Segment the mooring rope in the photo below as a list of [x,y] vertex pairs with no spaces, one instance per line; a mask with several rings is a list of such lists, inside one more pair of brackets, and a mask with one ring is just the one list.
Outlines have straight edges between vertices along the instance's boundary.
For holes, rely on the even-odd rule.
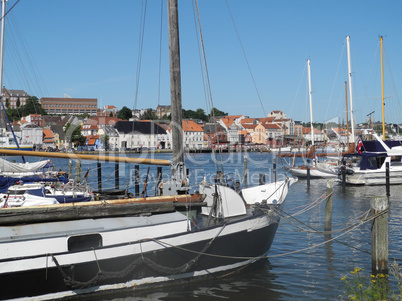
[[[197,256],[178,267],[173,268],[161,265],[143,255],[141,243],[149,241],[153,241],[165,247],[164,244],[168,244],[155,239],[143,239],[139,241],[141,249],[141,256],[133,261],[123,269],[120,271],[105,271],[100,268],[96,254],[95,255],[98,270],[94,277],[87,281],[80,281],[76,280],[65,272],[54,255],[53,254],[49,254],[52,258],[57,268],[63,277],[64,283],[69,287],[74,288],[72,289],[87,288],[96,285],[101,282],[116,279],[121,279],[132,273],[140,264],[144,264],[153,270],[167,275],[172,275],[186,272],[198,261],[201,256],[207,254],[206,252],[215,240],[222,232],[226,226],[226,222],[211,240],[207,242],[201,251],[197,252]],[[192,252],[192,250],[184,249],[182,250],[187,250]],[[95,252],[94,248],[91,249]]]

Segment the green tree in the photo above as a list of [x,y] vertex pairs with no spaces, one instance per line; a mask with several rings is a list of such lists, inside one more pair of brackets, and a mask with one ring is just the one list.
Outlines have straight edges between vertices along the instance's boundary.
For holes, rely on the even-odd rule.
[[156,113],[150,108],[148,109],[142,114],[140,119],[143,120],[156,120],[157,118]]
[[182,109],[182,118],[187,119],[199,119],[205,121],[209,120],[208,119],[208,116],[206,115],[204,110],[200,108],[199,107],[196,111],[190,110],[192,109],[188,110]]
[[10,122],[12,122],[16,120],[19,120],[21,117],[21,115],[20,115],[18,110],[13,108],[7,108],[6,111],[7,116]]
[[203,109],[199,108],[195,111],[196,118],[204,121],[208,121],[208,117]]
[[168,114],[164,114],[161,119],[164,120],[171,120],[171,114],[167,115]]
[[40,103],[39,102],[37,97],[36,96],[32,96],[30,97],[29,97],[25,105],[20,107],[19,109],[21,113],[22,116],[27,116],[31,114],[34,114],[47,115],[46,111],[42,108]]
[[74,146],[85,145],[86,139],[87,138],[83,136],[81,132],[81,126],[79,125],[75,125],[68,123],[67,123],[64,130],[65,131],[66,139],[69,143],[74,144]]
[[109,149],[109,143],[110,137],[106,134],[100,137],[101,141],[102,144],[104,149],[107,150]]
[[214,107],[215,108],[212,108],[210,115],[211,116],[216,116],[214,117],[221,116],[227,116],[228,114],[228,113],[221,111],[218,109]]
[[192,110],[188,110],[182,109],[182,118],[184,119],[188,119],[195,118],[195,112]]
[[125,106],[118,112],[117,117],[118,118],[119,118],[123,120],[129,120],[132,116],[132,110]]

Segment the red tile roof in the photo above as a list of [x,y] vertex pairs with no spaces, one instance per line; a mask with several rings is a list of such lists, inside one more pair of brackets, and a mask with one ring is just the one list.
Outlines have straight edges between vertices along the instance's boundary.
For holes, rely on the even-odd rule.
[[202,127],[193,121],[191,120],[183,120],[182,123],[182,127],[184,132],[203,132],[203,131]]
[[53,132],[49,129],[43,129],[44,139],[49,139],[54,138]]

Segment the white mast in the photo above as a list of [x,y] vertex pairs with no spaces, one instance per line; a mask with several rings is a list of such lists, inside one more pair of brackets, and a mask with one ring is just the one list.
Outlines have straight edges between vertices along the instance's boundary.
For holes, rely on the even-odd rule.
[[[1,98],[3,95],[2,96],[3,89],[2,91],[3,83],[3,64],[4,58],[3,60],[4,54],[3,56],[4,50],[4,41],[5,21],[5,4],[6,0],[1,0],[2,4],[1,23],[1,29],[0,48],[0,94]],[[3,101],[2,99],[0,100]]]
[[312,96],[311,79],[310,63],[310,59],[307,60],[308,74],[309,94],[310,112],[311,130],[312,147],[313,145],[314,147],[314,135],[313,118],[312,101]]
[[352,87],[352,79],[351,75],[352,75],[351,67],[350,48],[350,36],[347,36],[346,39],[347,43],[347,47],[348,67],[348,71],[349,89],[350,109],[351,121],[352,141],[353,144],[355,142],[354,127],[354,115],[353,106]]

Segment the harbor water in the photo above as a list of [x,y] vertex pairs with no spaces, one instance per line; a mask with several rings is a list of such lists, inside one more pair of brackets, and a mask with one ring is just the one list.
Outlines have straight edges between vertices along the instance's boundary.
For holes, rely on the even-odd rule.
[[[371,222],[363,223],[352,228],[348,226],[362,219],[370,208],[370,200],[375,196],[385,196],[386,192],[385,186],[344,186],[335,178],[333,184],[332,234],[321,234],[324,228],[325,201],[323,197],[326,192],[328,179],[312,179],[308,188],[306,180],[301,179],[290,188],[283,210],[285,215],[292,215],[292,218],[282,218],[267,259],[236,274],[232,274],[206,281],[190,283],[144,291],[134,291],[123,295],[115,294],[101,300],[174,300],[178,299],[219,300],[341,300],[345,284],[340,278],[359,266],[368,277],[371,272]],[[228,175],[229,184],[236,180],[243,183],[244,156],[247,155],[248,185],[258,184],[260,174],[264,174],[266,182],[271,182],[275,178],[273,165],[275,154],[270,153],[251,152],[245,153],[204,154],[200,153],[186,154],[185,161],[189,170],[191,190],[196,192],[198,183],[204,179],[212,182],[218,168]],[[389,211],[389,263],[397,262],[402,264],[402,185],[395,185],[390,188]],[[119,171],[120,176],[119,187],[134,193],[134,165],[122,164]],[[102,163],[102,189],[113,189],[115,184],[115,163]],[[82,161],[82,172],[89,170],[87,181],[96,191],[98,183],[96,162]],[[155,195],[156,166],[151,166],[148,176],[147,195]],[[126,155],[136,157],[166,159],[171,159],[171,153],[147,153]],[[286,176],[281,161],[278,157],[276,163],[276,177],[279,181]],[[144,181],[147,176],[148,166],[140,166],[140,193],[144,190]],[[57,168],[67,171],[68,160],[58,159],[53,161]],[[163,167],[163,179],[170,175],[170,167]]]

